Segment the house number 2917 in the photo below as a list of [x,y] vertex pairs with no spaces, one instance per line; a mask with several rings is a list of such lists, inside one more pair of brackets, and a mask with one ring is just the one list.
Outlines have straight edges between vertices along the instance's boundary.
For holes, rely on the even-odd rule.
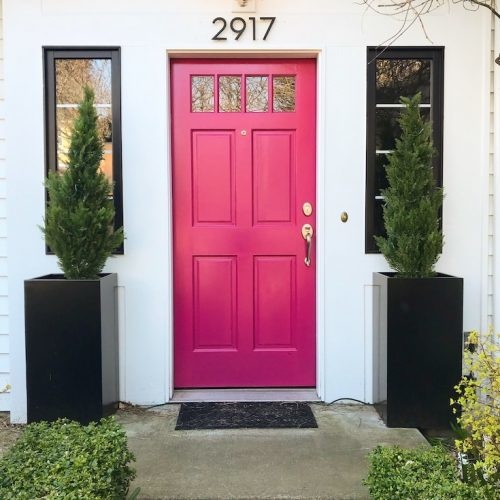
[[[237,40],[243,35],[247,28],[247,21],[241,17],[235,17],[230,20],[229,21],[222,17],[216,17],[212,22],[215,26],[219,25],[220,27],[219,31],[212,37],[212,40],[227,40],[227,36],[223,36],[228,26],[230,31],[234,33],[234,39]],[[261,40],[266,40],[271,30],[276,19],[276,17],[248,17],[248,24],[251,24],[252,32],[252,39],[257,41],[257,20],[263,23],[267,23],[266,30]]]

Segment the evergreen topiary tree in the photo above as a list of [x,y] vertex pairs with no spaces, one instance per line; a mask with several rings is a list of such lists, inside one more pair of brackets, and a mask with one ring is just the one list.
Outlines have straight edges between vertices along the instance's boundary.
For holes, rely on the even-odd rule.
[[98,131],[97,122],[98,117],[94,105],[94,93],[88,86],[84,90],[84,97],[79,107],[72,131],[68,157],[68,167],[64,171],[50,173],[46,183],[49,200],[42,230],[45,235],[46,243],[57,256],[59,265],[68,279],[95,279],[102,270],[108,257],[124,241],[123,228],[114,231],[113,224],[115,213],[113,201],[109,197],[113,187],[99,167],[103,156],[103,143]]
[[400,116],[401,136],[396,141],[395,150],[389,156],[389,161],[386,170],[389,187],[381,191],[385,201],[383,209],[384,223],[387,237],[375,237],[377,245],[391,267],[402,277],[428,277],[434,275],[434,266],[442,250],[443,238],[439,225],[439,212],[443,199],[443,190],[437,186],[433,175],[432,160],[435,153],[431,136],[431,125],[421,117],[419,106],[422,97],[418,94],[411,98],[400,98],[405,107]]

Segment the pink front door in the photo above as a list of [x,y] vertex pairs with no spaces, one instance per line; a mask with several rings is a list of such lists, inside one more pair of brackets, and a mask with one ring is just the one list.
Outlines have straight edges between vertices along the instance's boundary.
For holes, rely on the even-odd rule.
[[306,387],[315,385],[315,313],[316,233],[312,236],[309,266],[305,261],[308,245],[302,234],[302,226],[307,223],[316,231],[315,177],[316,61],[307,59],[191,60],[173,60],[171,67],[174,231],[173,265],[174,269],[174,381],[176,388],[224,387]]

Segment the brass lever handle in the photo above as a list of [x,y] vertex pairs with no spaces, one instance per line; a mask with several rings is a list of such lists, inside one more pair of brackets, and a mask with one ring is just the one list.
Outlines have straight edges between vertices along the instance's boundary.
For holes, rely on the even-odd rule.
[[304,261],[306,266],[308,266],[309,268],[311,261],[310,256],[311,252],[311,248],[312,238],[310,234],[308,234],[306,238],[306,256]]
[[302,235],[304,239],[306,242],[306,256],[304,261],[306,266],[310,267],[311,261],[311,255],[312,237],[314,232],[312,226],[309,224],[304,224],[302,227]]

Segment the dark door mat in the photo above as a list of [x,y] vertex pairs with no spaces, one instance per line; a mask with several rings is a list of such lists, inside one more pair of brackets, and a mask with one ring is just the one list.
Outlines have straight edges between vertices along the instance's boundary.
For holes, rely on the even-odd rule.
[[227,429],[252,428],[270,429],[283,428],[318,428],[317,423],[310,407],[307,403],[295,402],[250,402],[228,403],[182,403],[175,429],[180,430]]

